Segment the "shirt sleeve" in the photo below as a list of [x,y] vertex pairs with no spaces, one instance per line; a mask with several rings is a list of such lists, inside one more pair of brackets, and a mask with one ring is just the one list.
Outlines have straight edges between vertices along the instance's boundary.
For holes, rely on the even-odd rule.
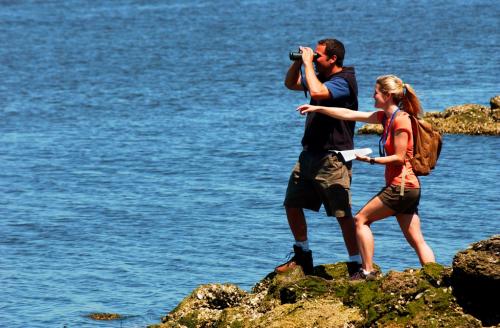
[[394,119],[393,126],[394,124],[394,131],[402,130],[408,133],[409,136],[412,136],[412,130],[411,123],[410,119],[408,115],[400,115]]
[[341,78],[335,78],[333,79],[325,82],[324,85],[326,86],[330,93],[333,99],[339,99],[344,97],[348,97],[350,96],[350,92],[348,83],[345,79]]

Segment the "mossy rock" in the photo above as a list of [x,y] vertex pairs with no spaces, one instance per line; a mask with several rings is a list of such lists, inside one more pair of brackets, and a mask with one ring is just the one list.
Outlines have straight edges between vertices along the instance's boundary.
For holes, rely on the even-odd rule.
[[[460,311],[454,311],[459,307],[449,287],[444,286],[443,282],[449,270],[438,264],[430,264],[421,269],[409,269],[402,272],[390,272],[379,280],[359,283],[350,283],[343,298],[343,304],[358,307],[366,317],[361,326],[366,327],[376,326],[385,327],[470,327],[480,327],[480,322],[471,316],[465,315]],[[435,322],[431,324],[425,318],[435,318]]]
[[240,306],[248,294],[235,285],[229,284],[209,284],[198,287],[173,310],[161,320],[164,324],[150,327],[165,327],[174,328],[186,326],[190,328],[201,327],[208,325],[212,325],[220,320],[224,310],[228,308],[232,308]]
[[403,272],[390,271],[384,278],[381,283],[381,287],[382,291],[390,294],[411,295],[417,294],[422,288],[426,288],[422,284],[423,281],[416,275],[414,270],[406,270]]
[[[350,281],[346,263],[341,263],[320,265],[314,268],[315,275],[305,276],[300,268],[281,274],[272,273],[256,284],[249,294],[232,285],[207,285],[199,287],[165,318],[163,324],[150,327],[193,328],[209,327],[214,328],[230,327],[234,328],[305,327],[327,328],[336,327],[481,327],[481,322],[469,314],[465,314],[456,299],[450,284],[451,269],[434,263],[425,265],[422,269],[408,269],[402,272],[393,271],[373,281]],[[491,249],[491,243],[482,243],[478,250]],[[219,297],[223,299],[215,301],[210,297]]]
[[331,285],[328,281],[320,277],[309,276],[288,285],[284,286],[279,289],[279,297],[282,304],[294,303],[302,299],[310,299],[322,296],[332,290]]
[[426,280],[434,287],[449,287],[451,284],[451,275],[452,271],[450,267],[445,267],[437,263],[430,263],[424,265],[420,271],[420,275]]
[[491,114],[490,115],[495,122],[499,122],[500,120],[500,95],[498,95],[496,96],[491,98],[490,101]]
[[346,262],[339,262],[334,264],[328,264],[316,266],[314,269],[314,275],[321,277],[327,280],[334,280],[347,279],[349,276]]
[[466,105],[453,106],[446,109],[443,113],[441,117],[425,117],[425,120],[431,123],[436,129],[442,133],[457,134],[463,134],[478,135],[482,134],[487,135],[500,135],[500,124],[493,118],[491,109],[485,106],[474,104],[464,104]]
[[[443,134],[458,134],[481,135],[500,135],[500,95],[490,99],[491,108],[489,107],[477,104],[467,104],[448,107],[442,112],[426,112],[422,118],[428,122],[438,131]],[[357,130],[357,134],[381,134],[383,129],[381,124],[366,124]]]
[[500,109],[500,95],[498,95],[496,96],[491,98],[490,101],[490,106],[491,110]]
[[302,300],[293,304],[285,304],[277,307],[256,320],[252,324],[251,328],[322,328],[339,328],[360,326],[363,318],[358,309],[354,308],[349,308],[344,305],[337,299],[331,298],[325,298],[309,300]]
[[357,134],[362,135],[370,134],[374,134],[381,135],[383,131],[383,128],[381,124],[365,124],[357,130]]

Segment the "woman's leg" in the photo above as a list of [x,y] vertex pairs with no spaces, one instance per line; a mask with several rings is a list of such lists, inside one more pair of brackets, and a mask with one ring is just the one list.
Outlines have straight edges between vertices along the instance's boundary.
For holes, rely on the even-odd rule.
[[401,229],[405,237],[408,242],[415,250],[419,258],[421,265],[423,265],[426,263],[431,263],[435,262],[434,254],[431,248],[427,244],[424,239],[423,235],[421,231],[420,220],[419,216],[416,214],[399,214],[396,216]]
[[365,271],[374,271],[373,266],[374,244],[373,235],[370,228],[371,223],[389,216],[394,215],[394,211],[382,203],[382,201],[376,196],[369,201],[355,216],[356,236],[363,263],[362,266]]

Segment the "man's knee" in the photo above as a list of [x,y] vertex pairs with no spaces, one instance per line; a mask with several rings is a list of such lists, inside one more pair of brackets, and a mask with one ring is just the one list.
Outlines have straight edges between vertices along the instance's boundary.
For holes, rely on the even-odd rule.
[[345,222],[352,221],[353,219],[353,218],[352,214],[348,213],[343,214],[345,215],[340,216],[336,216],[337,220],[340,221]]

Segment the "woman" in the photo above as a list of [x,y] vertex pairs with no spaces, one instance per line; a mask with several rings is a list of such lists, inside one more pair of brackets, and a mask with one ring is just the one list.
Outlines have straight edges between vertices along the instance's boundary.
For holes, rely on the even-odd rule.
[[331,116],[339,119],[383,124],[384,130],[379,143],[380,157],[371,158],[366,156],[356,156],[356,159],[367,163],[385,165],[385,174],[386,186],[361,209],[355,216],[356,236],[363,262],[361,270],[350,278],[354,280],[372,280],[376,278],[377,273],[373,266],[374,242],[370,226],[374,222],[395,215],[402,231],[407,241],[415,250],[422,265],[426,263],[435,262],[434,254],[430,247],[426,244],[421,231],[417,207],[420,199],[420,183],[413,171],[409,160],[413,155],[413,135],[409,115],[418,116],[421,112],[420,102],[411,86],[403,83],[401,79],[393,75],[387,75],[377,78],[374,95],[375,107],[381,109],[374,112],[362,112],[354,111],[344,108],[326,107],[307,105],[299,106],[297,110],[303,115],[309,112],[316,112]]

